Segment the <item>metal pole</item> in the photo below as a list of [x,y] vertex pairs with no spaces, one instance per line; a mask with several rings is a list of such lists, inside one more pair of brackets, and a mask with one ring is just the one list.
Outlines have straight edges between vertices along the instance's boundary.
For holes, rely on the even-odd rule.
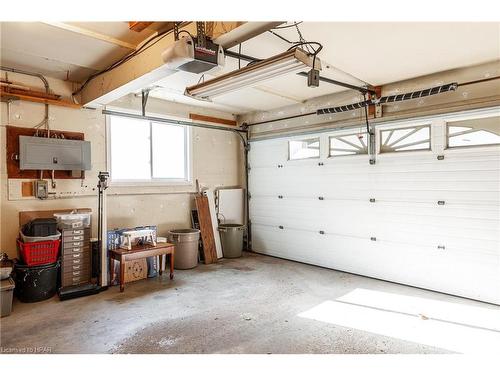
[[230,128],[221,126],[214,126],[196,122],[187,121],[171,119],[167,119],[159,117],[151,116],[144,116],[137,114],[107,110],[102,110],[103,115],[104,114],[122,117],[138,119],[171,124],[203,128],[217,130],[234,132],[239,133],[247,133],[247,130],[237,129]]

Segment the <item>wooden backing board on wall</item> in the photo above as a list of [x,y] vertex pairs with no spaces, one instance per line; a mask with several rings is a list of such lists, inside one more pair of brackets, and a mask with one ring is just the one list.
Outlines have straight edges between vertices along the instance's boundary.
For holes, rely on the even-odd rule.
[[[39,171],[35,170],[20,170],[19,165],[19,160],[16,160],[16,155],[19,156],[19,136],[34,136],[36,132],[36,129],[10,126],[6,126],[6,150],[7,172],[8,178],[27,179],[39,179]],[[64,139],[73,140],[84,140],[84,133],[63,131],[54,130],[50,130],[51,134],[59,137],[63,136]],[[81,177],[73,177],[71,171],[55,171],[55,179],[77,179],[84,178],[84,172],[82,171]],[[46,130],[40,129],[38,134],[41,136],[46,136]],[[45,178],[49,178],[51,172],[49,170],[44,174]]]

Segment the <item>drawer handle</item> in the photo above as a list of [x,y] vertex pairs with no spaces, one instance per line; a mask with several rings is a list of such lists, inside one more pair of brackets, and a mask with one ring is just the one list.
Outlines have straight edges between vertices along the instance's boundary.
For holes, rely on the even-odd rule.
[[77,259],[72,261],[74,262],[72,263],[77,264],[81,262],[81,260],[79,259]]
[[82,230],[74,230],[73,233],[75,235],[80,235],[84,234],[84,231]]
[[74,235],[73,240],[83,240],[83,236],[75,236]]
[[80,252],[81,249],[79,248],[73,248],[73,252]]
[[74,278],[76,277],[72,278],[73,283],[74,282],[77,282],[81,280],[81,278],[79,277]]
[[73,245],[74,247],[78,247],[82,245],[82,242],[74,242]]
[[77,270],[81,268],[81,265],[74,265],[73,268],[73,270]]
[[75,258],[78,258],[82,255],[79,253],[75,254],[73,254],[74,259]]
[[81,272],[82,271],[74,271],[73,274],[75,276],[79,276]]

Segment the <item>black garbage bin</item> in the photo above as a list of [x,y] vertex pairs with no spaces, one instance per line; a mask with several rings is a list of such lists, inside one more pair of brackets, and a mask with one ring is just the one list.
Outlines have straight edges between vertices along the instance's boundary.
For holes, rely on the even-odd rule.
[[15,280],[15,294],[18,299],[23,302],[36,302],[48,299],[55,295],[57,291],[58,276],[60,265],[60,261],[51,264],[35,266],[29,266],[21,264],[16,264],[14,268]]

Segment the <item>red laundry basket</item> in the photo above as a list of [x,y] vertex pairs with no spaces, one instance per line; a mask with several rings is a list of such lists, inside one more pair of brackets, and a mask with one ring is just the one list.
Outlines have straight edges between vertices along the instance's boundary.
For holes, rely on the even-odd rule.
[[18,240],[17,241],[22,260],[29,266],[41,265],[48,264],[56,262],[59,254],[59,250],[60,240],[54,240],[35,242],[27,242],[25,243]]

